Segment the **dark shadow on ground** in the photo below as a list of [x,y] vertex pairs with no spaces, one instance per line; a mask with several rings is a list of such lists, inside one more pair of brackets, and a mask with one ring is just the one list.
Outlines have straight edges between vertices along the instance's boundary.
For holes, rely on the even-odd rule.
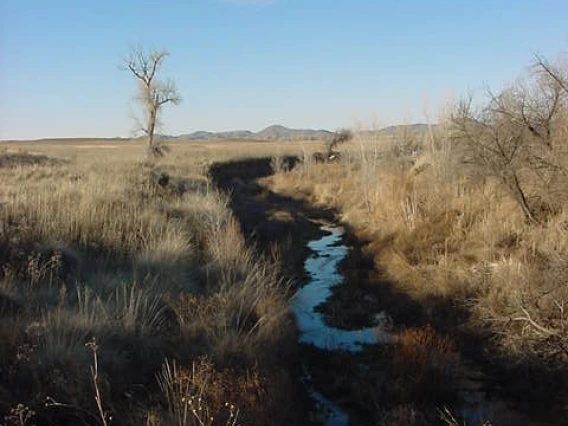
[[[273,175],[270,158],[258,158],[213,164],[209,172],[211,178],[217,188],[230,195],[230,207],[239,222],[247,243],[268,256],[274,256],[277,251],[283,264],[285,276],[290,279],[300,279],[304,277],[303,262],[309,251],[305,244],[321,233],[318,223],[330,221],[336,216],[336,211],[317,208],[305,202],[276,194],[257,183],[258,179]],[[297,157],[286,157],[284,160],[287,167],[292,168],[298,163]]]

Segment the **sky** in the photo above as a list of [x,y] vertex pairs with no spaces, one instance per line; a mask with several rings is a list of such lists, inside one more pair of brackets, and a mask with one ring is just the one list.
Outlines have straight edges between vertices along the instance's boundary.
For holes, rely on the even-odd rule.
[[568,51],[568,0],[471,0],[467,1],[379,0],[182,0],[178,1],[124,0],[0,0],[0,139],[27,139],[61,137],[129,137],[134,127],[136,81],[120,67],[133,45],[148,49],[167,49],[170,54],[159,76],[173,79],[184,101],[178,106],[168,106],[163,111],[161,132],[175,135],[200,130],[216,131],[242,129],[257,131],[274,123],[296,128],[380,127],[401,123],[435,121],[441,105],[465,95],[483,96],[488,86],[496,92],[514,81],[537,53],[552,59]]

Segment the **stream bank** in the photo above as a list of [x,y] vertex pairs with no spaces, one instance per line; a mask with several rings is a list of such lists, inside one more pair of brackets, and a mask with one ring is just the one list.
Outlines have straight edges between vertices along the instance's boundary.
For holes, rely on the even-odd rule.
[[[331,290],[331,297],[315,308],[325,317],[324,325],[349,330],[376,327],[378,315],[396,330],[397,340],[391,345],[358,345],[359,351],[341,350],[329,351],[325,345],[301,344],[296,373],[298,378],[306,382],[305,391],[312,394],[311,420],[322,423],[326,408],[338,419],[336,423],[331,423],[332,415],[326,424],[345,424],[345,415],[349,416],[349,424],[406,425],[450,424],[448,415],[444,421],[444,410],[448,409],[454,416],[467,418],[470,425],[482,424],[489,418],[498,418],[494,425],[517,425],[558,424],[534,421],[496,397],[484,369],[461,359],[454,339],[428,325],[428,317],[423,307],[383,278],[378,279],[373,260],[367,257],[361,249],[364,244],[345,223],[345,234],[341,238],[342,244],[348,247],[346,256],[338,265],[344,279]],[[309,194],[277,194],[258,181],[273,174],[269,159],[255,159],[213,165],[210,175],[219,188],[231,195],[231,206],[249,243],[271,257],[278,253],[285,277],[301,285],[308,281],[310,274],[305,268],[317,248],[312,246],[330,234],[325,226],[338,226],[336,211],[315,206],[309,203]],[[293,167],[298,160],[287,157],[288,167]],[[313,402],[320,406],[314,415]]]

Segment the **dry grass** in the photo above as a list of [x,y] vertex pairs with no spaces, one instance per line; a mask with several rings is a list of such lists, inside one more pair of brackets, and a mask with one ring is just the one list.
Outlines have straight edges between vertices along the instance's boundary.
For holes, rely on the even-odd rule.
[[165,410],[153,412],[151,425],[168,425],[185,426],[190,425],[209,426],[214,425],[233,426],[237,424],[271,425],[278,424],[286,417],[284,401],[273,398],[279,393],[274,387],[281,386],[288,387],[282,378],[268,380],[260,374],[255,367],[239,375],[228,369],[216,370],[208,358],[200,358],[194,362],[190,369],[181,367],[175,363],[165,362],[158,378],[161,390],[165,394],[167,403]]
[[534,351],[551,356],[564,353],[568,337],[566,322],[568,246],[567,207],[563,207],[540,223],[527,223],[515,200],[495,180],[478,175],[468,166],[461,165],[459,151],[454,142],[450,128],[441,125],[422,136],[420,152],[412,157],[399,156],[397,145],[389,138],[371,140],[362,138],[352,143],[341,164],[313,164],[309,167],[276,175],[270,180],[274,189],[291,195],[308,194],[315,203],[338,208],[343,220],[353,226],[361,237],[370,242],[365,249],[375,257],[377,265],[389,279],[395,282],[414,298],[426,303],[434,297],[461,302],[473,310],[476,319],[502,337],[501,341],[508,349],[518,353]]
[[392,374],[400,380],[414,382],[414,386],[405,386],[409,388],[418,388],[421,394],[427,389],[440,389],[452,376],[456,367],[456,345],[449,337],[439,335],[430,327],[410,329],[404,330],[400,333],[390,349],[392,353],[390,357],[392,361]]
[[[286,407],[292,399],[285,377],[295,344],[294,330],[287,308],[288,285],[280,279],[279,266],[255,255],[244,243],[243,237],[227,206],[227,199],[213,188],[206,174],[211,161],[248,155],[247,149],[224,151],[231,144],[174,146],[172,154],[154,165],[143,162],[143,147],[133,147],[122,141],[104,144],[69,141],[26,143],[27,148],[39,155],[15,151],[15,144],[6,144],[0,160],[0,335],[3,343],[0,352],[0,411],[9,422],[75,424],[93,424],[107,418],[108,424],[236,424],[237,419],[252,419],[262,411],[263,424],[275,424],[286,416],[277,407]],[[208,396],[208,409],[224,413],[201,417],[192,415],[181,418],[172,388],[202,356],[207,356],[207,378],[200,373],[198,392]],[[85,345],[95,338],[97,342],[97,379],[89,376],[93,355]],[[236,405],[225,412],[218,405],[232,399]],[[94,399],[93,382],[106,415]],[[66,160],[53,160],[54,155],[65,153]],[[263,150],[275,152],[274,146],[265,145]],[[166,184],[158,182],[166,174],[169,178]]]
[[[528,407],[535,399],[554,406],[560,394],[568,361],[567,303],[568,299],[568,206],[564,205],[540,222],[528,223],[518,204],[496,179],[481,176],[468,165],[462,164],[449,127],[438,126],[420,139],[420,151],[412,156],[400,156],[393,147],[392,139],[356,139],[344,150],[341,164],[306,164],[291,171],[283,171],[266,180],[273,191],[289,196],[307,198],[314,204],[337,209],[341,218],[365,244],[362,252],[375,260],[377,286],[386,283],[405,297],[390,297],[387,307],[403,321],[408,312],[408,301],[418,304],[424,313],[416,316],[430,323],[437,330],[417,328],[403,332],[401,339],[386,351],[386,367],[375,366],[390,372],[386,378],[379,374],[363,381],[360,399],[374,415],[378,424],[432,424],[431,405],[454,399],[460,381],[468,369],[466,360],[473,354],[489,358],[491,365],[499,365],[514,380],[523,380],[522,394],[513,389],[511,398],[524,398]],[[491,414],[494,424],[507,416],[498,410]],[[444,340],[447,333],[453,340]]]
[[[562,385],[568,363],[568,245],[568,193],[566,183],[568,157],[565,143],[568,128],[566,96],[562,96],[550,128],[550,143],[543,161],[548,161],[547,169],[542,172],[531,163],[533,144],[514,167],[534,217],[528,218],[511,183],[471,162],[451,121],[442,116],[439,124],[421,133],[405,133],[391,136],[360,133],[343,149],[342,162],[323,164],[307,163],[293,171],[282,171],[267,180],[272,190],[294,197],[308,197],[312,203],[334,208],[365,244],[364,253],[374,258],[379,286],[387,282],[402,296],[401,303],[418,302],[424,312],[424,317],[437,331],[419,329],[406,331],[388,354],[395,386],[384,392],[394,392],[393,407],[384,402],[371,409],[380,414],[387,412],[384,422],[421,424],[420,408],[411,405],[440,391],[452,390],[452,372],[438,367],[444,365],[465,366],[454,351],[486,357],[516,379],[523,377],[523,394],[517,393],[514,397],[545,401],[553,406]],[[438,335],[440,331],[451,334],[457,344],[455,348]],[[521,132],[531,145],[534,139]],[[507,135],[500,133],[500,138],[506,141]],[[388,308],[398,309],[394,302]],[[382,388],[376,394],[385,395]]]

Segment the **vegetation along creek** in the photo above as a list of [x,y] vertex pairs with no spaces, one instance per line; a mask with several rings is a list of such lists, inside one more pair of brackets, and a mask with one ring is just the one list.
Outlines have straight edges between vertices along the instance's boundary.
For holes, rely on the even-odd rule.
[[[290,305],[296,319],[300,346],[298,378],[306,388],[311,422],[328,425],[387,424],[455,424],[482,425],[495,418],[502,424],[555,424],[531,418],[530,411],[519,409],[515,401],[497,391],[490,391],[492,381],[482,363],[461,354],[452,338],[429,325],[420,305],[396,289],[385,279],[380,286],[369,286],[370,277],[377,273],[374,262],[360,250],[364,243],[358,241],[347,224],[339,224],[337,211],[316,205],[304,194],[293,197],[283,191],[274,191],[273,160],[266,158],[215,164],[209,171],[219,188],[231,193],[231,206],[250,244],[281,261],[284,275],[294,283]],[[304,167],[296,157],[283,159],[288,169]]]

